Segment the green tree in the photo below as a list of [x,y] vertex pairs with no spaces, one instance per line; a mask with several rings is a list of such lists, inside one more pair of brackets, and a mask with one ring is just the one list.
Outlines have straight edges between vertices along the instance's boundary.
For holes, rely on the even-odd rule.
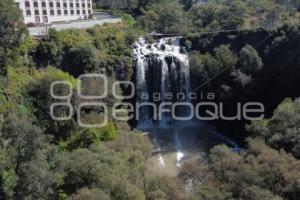
[[230,4],[222,8],[218,14],[218,20],[222,29],[229,30],[236,29],[240,27],[244,24],[244,18],[246,17],[247,9],[243,1],[234,1]]
[[186,199],[185,194],[185,193],[181,184],[178,179],[164,176],[157,176],[153,175],[147,179],[146,185],[146,189],[147,199],[152,200],[169,200],[167,199],[177,200]]
[[200,6],[195,6],[190,9],[187,14],[189,20],[188,20],[190,24],[186,33],[188,35],[192,34],[197,35],[202,32],[209,32],[218,31],[231,30],[236,29],[244,25],[244,20],[247,15],[247,8],[245,4],[241,1],[233,1],[229,2],[225,1],[210,1],[205,4]]
[[0,58],[0,73],[3,75],[7,74],[6,73],[6,66],[8,59],[7,59],[10,55],[14,53],[14,49],[16,49],[20,44],[22,39],[27,33],[26,28],[23,22],[21,10],[16,6],[14,1],[12,0],[2,0],[0,3]]
[[[47,67],[49,65],[55,66],[59,66],[60,62],[62,58],[62,53],[63,53],[57,43],[51,40],[47,41],[44,41],[40,42],[38,47],[36,48],[35,53],[34,59],[37,64],[38,67],[43,68]],[[51,37],[51,31],[50,33],[50,39]]]
[[[71,83],[73,92],[75,92],[77,87],[77,83],[75,79],[71,75],[53,67],[48,67],[28,84],[26,92],[32,104],[32,108],[34,116],[39,120],[39,126],[44,128],[48,134],[55,136],[56,140],[67,137],[70,133],[76,126],[73,120],[67,121],[57,121],[52,119],[50,113],[50,108],[53,103],[55,103],[55,99],[51,96],[50,89],[51,84],[56,81],[66,81]],[[57,95],[65,96],[69,94],[69,87],[65,85],[58,85],[53,92]],[[68,116],[70,111],[70,110],[65,107],[58,107],[61,109],[54,109],[55,116]],[[74,96],[70,99],[73,100]]]
[[204,176],[196,183],[198,188],[195,195],[195,199],[229,199],[237,199],[254,200],[258,198],[266,200],[280,200],[284,199],[289,200],[296,200],[299,194],[300,188],[297,182],[299,175],[298,171],[300,166],[299,160],[297,160],[282,150],[278,151],[266,145],[262,139],[248,139],[248,148],[239,154],[234,152],[224,145],[215,147],[211,150],[208,164],[204,163],[199,160],[202,164],[207,167],[202,168]]
[[[195,74],[195,79],[197,80],[194,80],[195,84],[198,85],[203,83],[208,80],[209,80],[214,77],[220,73],[224,76],[230,74],[234,68],[237,61],[237,59],[233,52],[230,49],[228,45],[222,45],[214,49],[214,53],[213,55],[208,53],[204,54],[195,53],[190,56],[190,64],[192,72]],[[223,84],[224,80],[214,78],[213,80],[216,85],[220,85],[219,86]]]
[[[49,140],[38,127],[33,124],[29,119],[22,117],[20,118],[11,114],[6,119],[1,130],[1,145],[4,151],[8,153],[10,160],[5,170],[13,170],[9,173],[15,174],[16,178],[13,188],[13,199],[50,199],[55,198],[54,188],[55,182],[54,175],[50,171],[50,167],[48,160],[53,160],[49,154],[50,147],[48,142]],[[8,195],[10,191],[6,191]]]
[[174,1],[162,1],[162,2],[155,4],[151,4],[147,6],[143,14],[145,14],[139,18],[139,24],[149,32],[155,31],[159,32],[166,33],[176,34],[180,32],[182,23],[183,15],[182,7],[181,6],[178,2]]
[[253,77],[262,69],[263,65],[261,57],[260,57],[255,49],[250,45],[247,45],[241,49],[239,53],[239,59],[237,63],[237,65],[231,75],[231,76],[234,80],[235,81],[233,82],[238,83],[236,90],[242,87],[241,89],[245,88],[245,86],[246,86],[253,81]]
[[102,189],[107,192],[111,195],[112,199],[122,199],[137,200],[144,199],[143,191],[129,181],[129,165],[127,165],[127,160],[122,158],[121,154],[116,153],[108,149],[102,145],[95,145],[88,149],[78,149],[71,152],[67,154],[67,157],[62,157],[62,162],[65,167],[65,183],[63,187],[66,193],[70,194],[74,193],[77,189],[84,187],[89,187],[94,186]]
[[71,196],[68,200],[111,200],[110,196],[104,192],[104,191],[98,188],[81,188],[81,189],[77,191],[77,193]]
[[100,144],[101,141],[108,141],[115,140],[117,136],[117,131],[113,123],[108,123],[108,125],[102,128],[95,128],[78,130],[74,132],[71,133],[69,138],[67,138],[66,143],[69,149],[86,148],[93,144]]
[[[225,150],[225,156],[220,148],[218,151],[217,149],[213,150],[211,158],[212,162],[212,166],[214,170],[223,181],[227,182],[230,189],[234,195],[239,193],[242,197],[242,199],[254,199],[251,196],[252,192],[257,193],[253,196],[257,196],[264,193],[266,200],[268,196],[276,199],[280,199],[279,197],[291,199],[297,199],[297,193],[300,191],[298,186],[292,186],[295,182],[298,176],[297,173],[299,161],[282,151],[279,152],[267,146],[263,141],[255,139],[248,139],[248,149],[246,154],[239,156],[234,156],[232,152]],[[230,156],[234,160],[230,166],[229,160],[224,160]],[[246,186],[256,186],[257,189],[253,188],[251,189]],[[250,189],[253,192],[246,191]],[[221,174],[222,170],[225,174]]]
[[260,137],[266,140],[268,144],[277,149],[284,149],[288,152],[292,153],[295,157],[300,158],[300,143],[299,124],[300,114],[299,110],[300,104],[300,99],[296,99],[294,102],[290,99],[286,99],[281,103],[275,111],[271,119],[265,119],[261,121],[254,121],[251,125],[247,126],[247,130],[249,131],[251,135]]
[[204,184],[199,184],[196,190],[195,195],[192,199],[195,200],[199,199],[212,200],[232,200],[233,198],[230,192],[225,191],[221,189],[217,188],[217,186],[214,187],[209,185],[210,186],[208,186]]
[[182,2],[184,6],[185,10],[189,10],[193,5],[194,4],[194,0],[182,0]]
[[262,69],[263,65],[261,57],[260,57],[255,49],[250,45],[245,45],[247,46],[243,47],[239,53],[240,54],[239,56],[240,58],[238,63],[240,67],[240,71],[248,75],[254,74],[256,72]]
[[68,50],[64,53],[64,57],[61,63],[61,68],[62,70],[67,72],[76,77],[86,72],[96,72],[99,64],[97,58],[97,54],[96,49],[90,46],[83,46],[85,47],[74,48]]
[[107,124],[109,125],[107,125],[101,129],[101,132],[100,137],[102,141],[106,141],[115,139],[117,136],[117,131],[114,125],[115,124],[109,123]]

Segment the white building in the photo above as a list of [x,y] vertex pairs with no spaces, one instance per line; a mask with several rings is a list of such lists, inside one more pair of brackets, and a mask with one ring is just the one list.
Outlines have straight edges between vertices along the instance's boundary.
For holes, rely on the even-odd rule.
[[31,24],[29,23],[38,24],[47,24],[55,22],[59,22],[77,20],[90,18],[93,12],[92,7],[92,0],[15,0],[15,1],[23,12],[24,20],[25,24]]

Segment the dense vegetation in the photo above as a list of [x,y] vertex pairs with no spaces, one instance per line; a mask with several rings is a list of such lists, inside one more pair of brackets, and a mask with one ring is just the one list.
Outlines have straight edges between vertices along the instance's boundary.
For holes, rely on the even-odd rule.
[[[165,199],[176,200],[194,199],[217,200],[233,199],[254,200],[258,199],[269,200],[277,199],[298,200],[300,195],[300,135],[299,131],[300,101],[297,87],[300,83],[300,27],[295,20],[299,18],[299,1],[246,0],[240,1],[212,0],[205,4],[195,5],[189,0],[177,1],[173,0],[128,1],[125,10],[112,10],[123,18],[123,23],[99,26],[84,30],[50,31],[48,39],[37,40],[27,35],[26,28],[22,22],[21,13],[11,0],[1,0],[0,7],[0,199],[61,199],[87,200],[91,199],[161,200]],[[48,92],[52,81],[69,81],[72,85],[74,94],[78,91],[76,77],[87,72],[105,73],[109,78],[109,85],[115,80],[131,80],[134,72],[131,54],[131,45],[139,36],[152,31],[184,35],[182,42],[189,52],[193,87],[197,92],[216,92],[216,101],[225,103],[228,115],[234,114],[236,102],[257,101],[262,102],[266,107],[265,119],[253,122],[241,121],[225,122],[218,120],[214,124],[230,137],[237,138],[245,147],[238,153],[225,146],[215,146],[209,154],[187,162],[183,165],[178,176],[173,178],[155,175],[147,168],[147,161],[153,150],[148,138],[131,129],[127,123],[109,119],[108,126],[101,128],[82,128],[77,125],[75,116],[68,121],[53,121],[49,114],[49,107],[54,100]],[[98,120],[99,110],[90,107],[84,115],[87,121]],[[98,93],[101,85],[95,79],[83,84],[93,85],[93,90],[84,91],[91,95]],[[75,95],[70,100],[75,107],[85,100]],[[110,104],[116,101],[110,95],[102,101]],[[65,94],[67,88],[61,87],[56,91]],[[67,114],[67,110],[61,109],[59,113],[62,117]],[[192,183],[192,187],[185,189],[187,182]],[[126,92],[126,88],[119,88],[120,92]],[[248,29],[238,32],[231,29]],[[228,32],[214,32],[226,29]]]
[[[111,83],[114,79],[125,80],[131,79],[132,73],[132,62],[130,46],[139,34],[139,30],[134,30],[125,24],[118,24],[106,25],[85,30],[51,31],[48,38],[44,40],[36,40],[28,36],[25,29],[19,27],[26,27],[22,23],[20,12],[11,0],[0,2],[1,43],[3,42],[1,54],[2,61],[0,66],[2,72],[0,90],[0,134],[1,141],[0,148],[0,199],[123,199],[144,199],[145,193],[156,193],[157,188],[149,187],[157,178],[147,173],[146,162],[152,151],[152,146],[148,139],[140,134],[132,131],[126,123],[118,123],[111,120],[105,128],[82,128],[77,125],[75,116],[67,122],[54,122],[49,115],[49,106],[55,101],[50,95],[50,86],[53,81],[69,81],[73,86],[74,94],[77,93],[76,77],[86,72],[107,73]],[[95,120],[97,109],[91,109],[86,116],[87,120]],[[93,81],[85,84],[91,84],[95,86],[93,91],[88,91],[90,95],[99,91],[100,85]],[[70,100],[75,106],[83,100],[75,95]],[[61,94],[65,94],[67,88],[61,87],[55,91]],[[61,109],[59,115],[64,116],[68,111]],[[115,100],[111,98],[102,100],[108,103]],[[19,22],[16,28],[14,22]]]

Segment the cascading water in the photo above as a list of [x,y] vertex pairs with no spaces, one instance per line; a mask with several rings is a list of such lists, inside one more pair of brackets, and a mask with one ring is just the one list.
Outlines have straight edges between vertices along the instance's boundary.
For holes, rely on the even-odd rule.
[[[187,54],[184,53],[184,49],[180,45],[180,37],[173,37],[169,38],[163,38],[152,44],[147,43],[145,39],[141,38],[135,45],[134,55],[136,60],[137,88],[137,101],[140,103],[154,103],[158,106],[164,103],[186,102],[190,101],[188,97],[190,90],[190,76],[188,58]],[[162,117],[159,121],[152,120],[154,115],[152,109],[145,106],[142,106],[139,110],[138,128],[144,130],[154,129],[155,126],[160,128],[165,127],[174,128],[174,138],[177,154],[177,161],[176,165],[179,166],[179,164],[184,155],[181,151],[181,142],[176,127],[176,123],[171,116],[171,113],[163,112]],[[176,110],[176,116],[184,115],[185,111],[182,107]],[[154,137],[153,141],[157,147],[157,151],[161,153],[161,148]],[[161,155],[159,155],[160,164],[165,165]],[[170,105],[165,105],[165,109],[170,108]],[[154,98],[159,95],[159,100]]]
[[[146,105],[148,106],[139,106],[138,111],[137,128],[144,131],[151,132],[152,140],[156,148],[157,158],[161,167],[169,167],[173,165],[180,168],[182,159],[186,157],[190,157],[196,154],[195,152],[200,152],[210,148],[215,144],[220,143],[226,143],[234,149],[239,149],[235,143],[224,136],[214,131],[215,129],[203,123],[199,124],[199,122],[192,119],[188,121],[177,121],[171,116],[171,112],[162,112],[162,116],[160,120],[156,119],[158,113],[149,104],[156,105],[156,109],[161,105],[165,104],[163,109],[167,110],[171,110],[172,104],[179,102],[182,103],[190,103],[189,95],[190,93],[190,79],[189,60],[184,48],[180,46],[181,37],[171,37],[167,38],[162,38],[151,44],[142,37],[134,46],[134,54],[136,66],[136,79],[137,103]],[[190,115],[189,109],[183,106],[178,106],[175,110],[176,116],[185,117]],[[176,152],[176,154],[170,159],[169,152]],[[222,140],[217,142],[215,140]]]
[[[188,60],[188,56],[183,51],[185,50],[180,45],[180,37],[175,37],[171,38],[162,38],[156,43],[148,44],[144,38],[142,38],[136,43],[134,52],[136,60],[137,83],[138,103],[154,102],[158,104],[169,102],[189,102],[188,95],[190,91],[190,76]],[[150,109],[145,106],[139,110],[139,116],[138,127],[143,129],[153,125],[153,112],[150,112]],[[161,126],[167,126],[172,125],[172,119],[168,113],[164,113],[161,121],[159,122]],[[159,94],[159,101],[153,98]],[[178,110],[179,114],[184,111]],[[167,95],[172,93],[172,97]]]

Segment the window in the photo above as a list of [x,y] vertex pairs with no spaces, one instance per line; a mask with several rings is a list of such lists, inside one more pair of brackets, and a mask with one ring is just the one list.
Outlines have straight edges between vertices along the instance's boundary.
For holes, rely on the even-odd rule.
[[61,10],[57,10],[57,15],[61,15]]
[[87,11],[89,12],[87,13],[92,14],[92,11],[90,10]]
[[47,15],[47,10],[44,10],[42,11],[43,15]]
[[34,7],[38,7],[38,2],[34,2]]
[[85,8],[85,3],[82,3],[82,7]]
[[67,8],[67,3],[63,3],[63,7],[66,8]]
[[45,8],[46,6],[46,2],[42,2],[42,7]]
[[86,11],[84,9],[83,12],[84,16],[86,13]]
[[35,23],[38,24],[40,23],[40,18],[41,17],[37,16],[35,18]]
[[53,2],[49,2],[49,7],[52,8],[54,7]]
[[25,7],[28,7],[26,8],[30,7],[30,2],[28,1],[25,2]]
[[35,15],[39,15],[39,10],[35,10],[34,14],[35,12]]
[[80,10],[77,10],[77,15],[80,15]]
[[76,7],[79,8],[80,7],[79,3],[76,3]]
[[26,10],[26,16],[31,16],[31,11],[30,10]]
[[56,5],[59,9],[60,7],[60,2],[57,2]]
[[54,16],[54,10],[50,10],[50,15],[53,16]]
[[74,4],[72,3],[70,3],[70,7],[73,8]]
[[48,23],[48,18],[49,17],[45,16],[43,18],[44,23]]
[[91,8],[91,4],[89,2],[88,4],[88,8]]
[[74,15],[74,10],[71,10],[70,13],[72,15]]
[[64,10],[64,15],[68,15],[68,10]]

